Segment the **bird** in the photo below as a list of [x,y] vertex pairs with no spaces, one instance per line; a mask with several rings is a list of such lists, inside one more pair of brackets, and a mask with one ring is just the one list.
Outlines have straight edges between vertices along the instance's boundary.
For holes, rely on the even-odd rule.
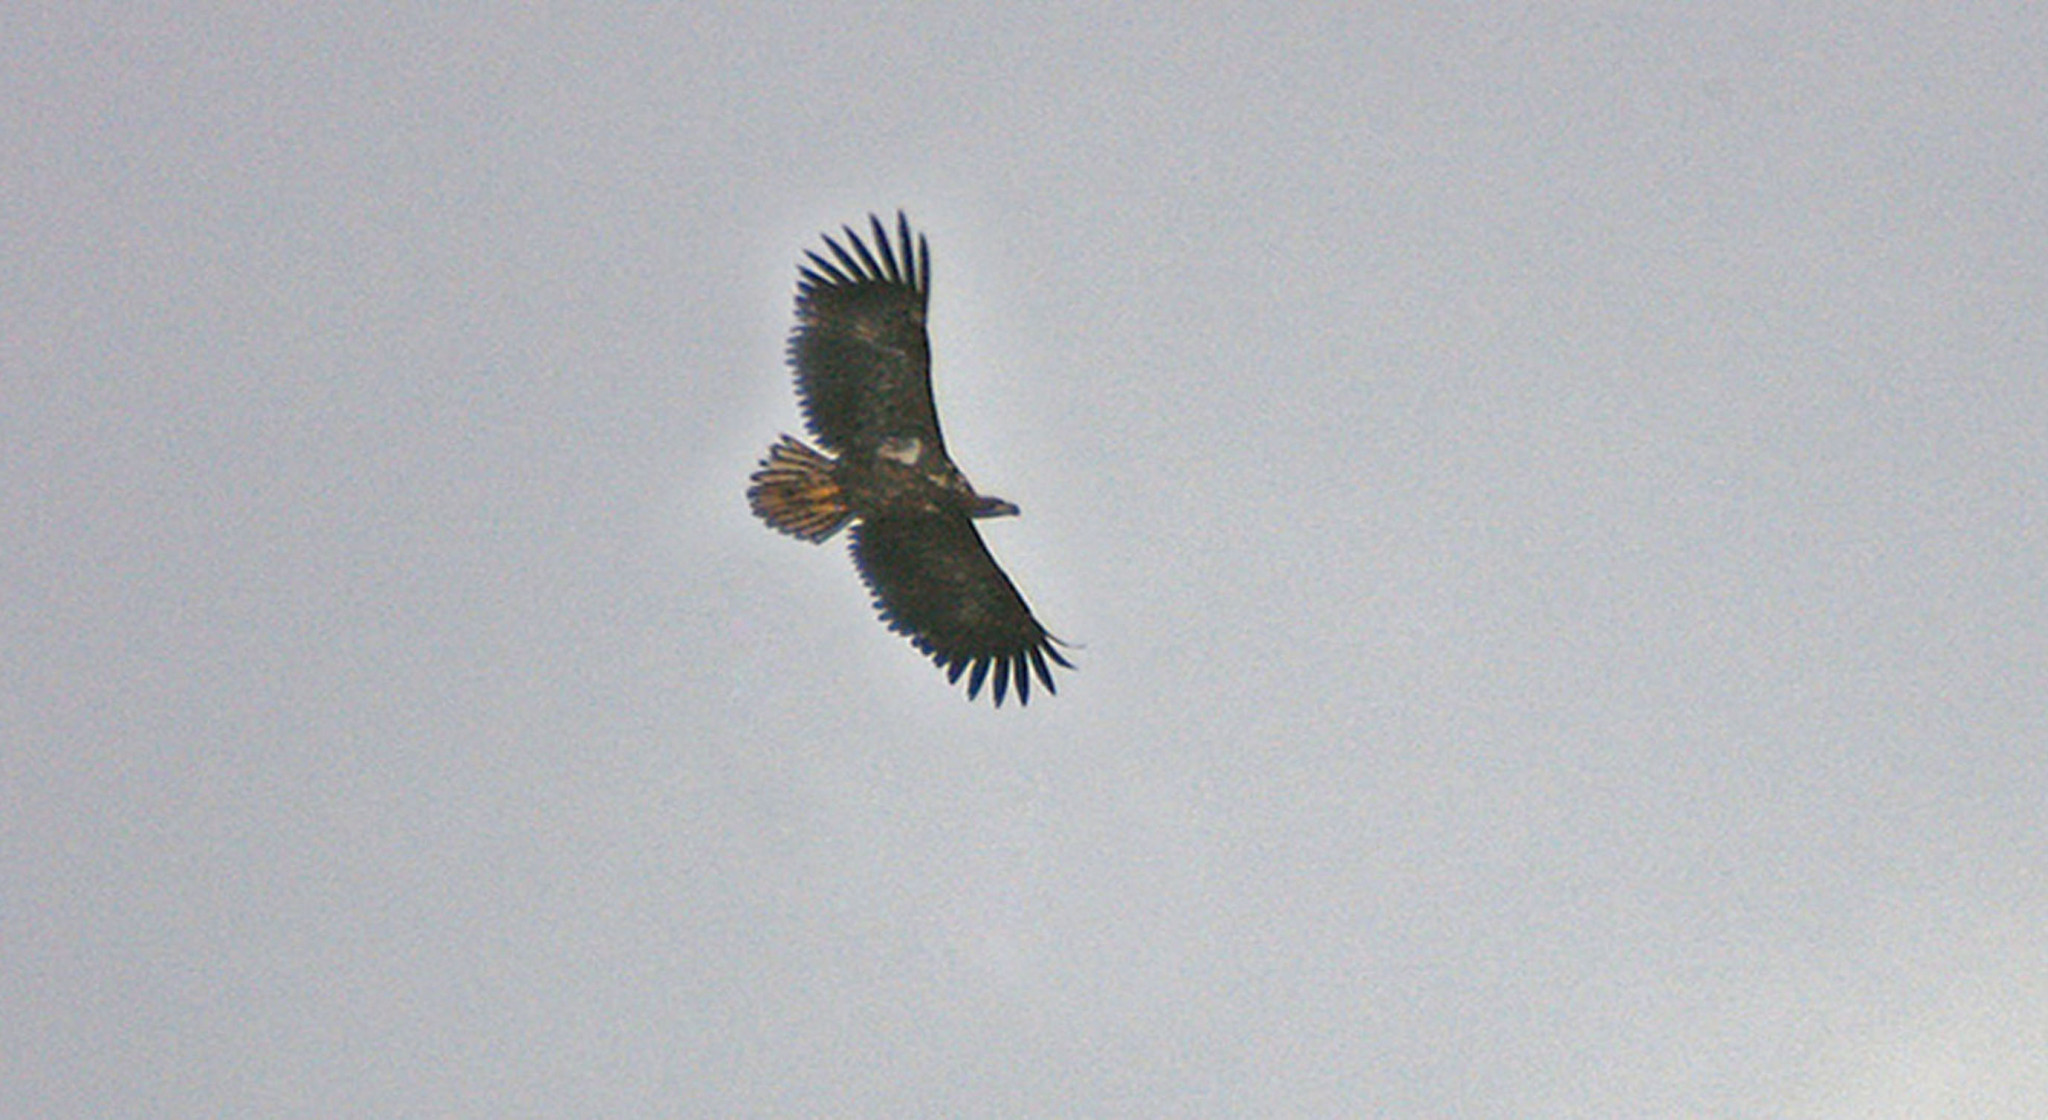
[[988,550],[973,522],[1019,514],[1018,505],[977,491],[951,459],[942,438],[931,385],[931,349],[926,323],[932,279],[929,246],[898,210],[894,244],[882,220],[870,213],[871,245],[850,226],[842,226],[843,242],[823,234],[824,252],[808,249],[799,267],[794,326],[787,350],[806,427],[822,451],[786,434],[770,446],[747,490],[750,507],[770,528],[802,540],[821,544],[849,525],[850,554],[882,621],[945,671],[950,685],[967,676],[967,699],[973,701],[987,682],[998,709],[1013,685],[1020,705],[1028,704],[1034,674],[1047,693],[1057,693],[1050,666],[1073,667]]

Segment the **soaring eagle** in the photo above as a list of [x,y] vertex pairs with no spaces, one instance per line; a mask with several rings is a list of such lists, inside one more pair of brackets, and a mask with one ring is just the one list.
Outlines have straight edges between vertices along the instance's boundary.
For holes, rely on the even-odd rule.
[[832,260],[808,250],[809,266],[800,266],[795,328],[787,350],[809,430],[830,456],[786,435],[770,448],[747,493],[752,510],[774,529],[817,544],[852,522],[851,554],[883,620],[944,669],[952,683],[966,673],[970,701],[992,674],[996,707],[1014,682],[1020,703],[1028,703],[1033,672],[1049,693],[1056,691],[1048,662],[1072,668],[984,545],[972,519],[1016,515],[1017,505],[977,493],[947,455],[934,409],[926,319],[931,273],[928,246],[899,211],[895,245],[880,219],[871,215],[873,249],[851,227],[843,227],[846,244],[824,237]]

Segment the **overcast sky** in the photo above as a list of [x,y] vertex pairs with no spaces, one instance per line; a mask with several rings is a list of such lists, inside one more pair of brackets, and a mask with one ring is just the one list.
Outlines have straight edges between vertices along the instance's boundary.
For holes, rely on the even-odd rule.
[[[2033,5],[1441,5],[1113,5],[254,5],[15,5],[0,34],[0,1112],[10,1116],[796,1116],[2039,1117],[2048,1113],[2048,21]],[[775,536],[748,515],[744,481],[768,443],[801,423],[783,360],[797,260],[824,232],[902,207],[932,244],[937,393],[954,459],[1024,516],[983,526],[992,549],[1079,667],[1026,707],[972,703],[873,614],[844,550]]]

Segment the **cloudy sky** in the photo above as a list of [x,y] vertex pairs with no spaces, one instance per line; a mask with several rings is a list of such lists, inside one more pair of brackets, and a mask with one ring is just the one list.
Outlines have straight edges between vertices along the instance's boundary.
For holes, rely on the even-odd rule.
[[[263,5],[35,5],[0,15],[0,1109],[10,1116],[2039,1116],[2048,1110],[2048,64],[2048,18],[2026,5],[1723,4],[1682,17],[1645,5],[1112,5]],[[799,419],[782,359],[797,259],[822,233],[902,206],[932,242],[937,392],[955,459],[1025,516],[986,526],[992,548],[1080,667],[1025,708],[973,703],[876,619],[844,553],[765,532],[742,498],[756,456]]]

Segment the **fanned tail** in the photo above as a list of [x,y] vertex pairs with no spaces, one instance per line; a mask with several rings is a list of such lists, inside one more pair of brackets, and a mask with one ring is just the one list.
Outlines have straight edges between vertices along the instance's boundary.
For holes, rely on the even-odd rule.
[[786,434],[769,451],[760,470],[751,476],[748,497],[753,512],[776,530],[814,543],[824,541],[846,525],[854,515],[844,491],[831,474],[836,461]]

